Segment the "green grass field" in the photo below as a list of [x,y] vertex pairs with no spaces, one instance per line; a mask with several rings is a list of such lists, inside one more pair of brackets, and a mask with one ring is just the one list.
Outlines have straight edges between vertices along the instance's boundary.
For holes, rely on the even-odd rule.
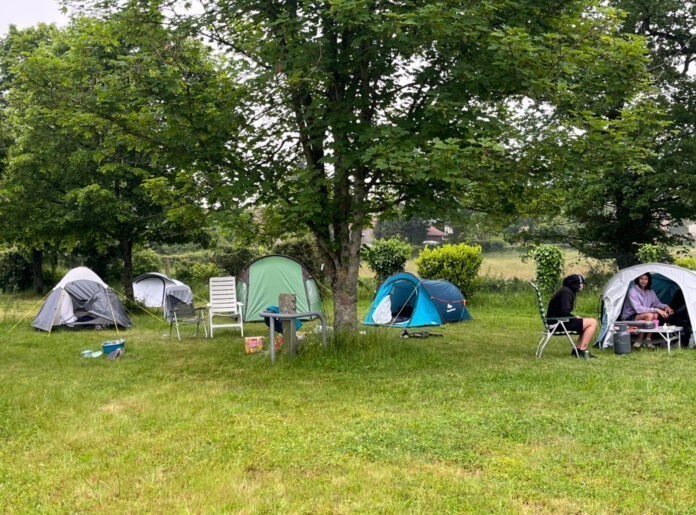
[[[80,352],[118,336],[114,331],[60,331],[50,335],[31,330],[29,318],[7,333],[36,300],[4,296],[0,302],[0,505],[5,513],[147,512],[428,513],[491,512],[503,513],[690,512],[696,504],[694,404],[696,353],[690,350],[641,352],[620,356],[601,350],[599,360],[574,360],[562,340],[552,342],[541,360],[533,358],[540,325],[531,291],[506,295],[482,292],[469,306],[475,320],[441,328],[442,338],[402,340],[398,330],[368,330],[368,334],[335,339],[326,351],[313,339],[294,361],[282,357],[271,367],[267,354],[246,355],[238,331],[220,331],[214,339],[170,340],[166,324],[146,315],[135,317],[136,327],[121,334],[127,339],[127,355],[116,361],[80,358]],[[594,314],[597,294],[585,293],[577,312]],[[267,334],[264,324],[247,325],[246,335]]]

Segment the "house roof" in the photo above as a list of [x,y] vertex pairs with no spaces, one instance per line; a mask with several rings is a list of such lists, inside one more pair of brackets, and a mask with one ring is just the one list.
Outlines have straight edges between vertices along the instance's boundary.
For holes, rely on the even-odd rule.
[[447,236],[445,235],[447,234],[433,226],[429,226],[427,229],[427,236],[430,237],[435,236],[440,237]]

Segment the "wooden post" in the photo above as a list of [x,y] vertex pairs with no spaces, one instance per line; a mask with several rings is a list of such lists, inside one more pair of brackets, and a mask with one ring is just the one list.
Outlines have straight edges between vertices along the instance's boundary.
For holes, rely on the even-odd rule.
[[[283,338],[286,351],[286,356],[293,357],[297,354],[297,346],[295,328],[295,320],[291,319],[282,321],[283,333]],[[279,296],[279,301],[278,305],[280,314],[287,314],[296,313],[296,294],[282,293]]]

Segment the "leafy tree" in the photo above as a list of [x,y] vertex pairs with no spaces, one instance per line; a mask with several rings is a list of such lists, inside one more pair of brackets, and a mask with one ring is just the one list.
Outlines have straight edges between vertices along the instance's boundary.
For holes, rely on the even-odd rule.
[[[228,58],[228,69],[243,71],[247,96],[238,102],[246,117],[246,140],[227,147],[243,161],[243,168],[209,167],[204,175],[214,183],[204,196],[214,206],[236,206],[251,201],[280,208],[289,228],[307,226],[317,239],[334,296],[334,325],[345,330],[355,327],[361,231],[372,217],[391,214],[403,204],[407,214],[431,211],[455,204],[504,217],[546,210],[555,197],[555,181],[567,160],[577,158],[566,143],[600,129],[591,121],[605,113],[607,104],[637,94],[643,86],[644,58],[642,44],[636,39],[618,37],[618,17],[599,2],[511,2],[417,1],[403,3],[374,0],[331,2],[304,0],[278,2],[243,0],[204,0],[202,13],[168,17],[180,28],[190,27],[212,40]],[[119,2],[86,1],[69,3],[117,9]],[[151,5],[164,9],[173,3],[152,0]],[[197,169],[190,168],[192,178],[200,176]]]
[[651,80],[655,87],[650,98],[636,99],[616,97],[614,106],[606,110],[607,130],[600,133],[592,145],[595,150],[587,154],[592,160],[579,159],[576,163],[583,165],[583,169],[569,175],[573,180],[567,187],[567,208],[564,212],[569,222],[560,233],[569,242],[591,257],[613,258],[620,267],[636,263],[638,252],[642,244],[675,244],[683,240],[683,236],[669,230],[696,216],[696,173],[693,156],[696,149],[696,134],[694,130],[696,117],[696,81],[693,74],[693,62],[696,50],[692,32],[696,16],[696,5],[692,2],[652,0],[615,0],[613,4],[627,13],[621,28],[625,33],[644,37],[649,51]]
[[637,258],[640,263],[672,263],[675,259],[670,255],[669,250],[665,245],[644,244],[638,249]]
[[[3,213],[7,226],[20,219],[28,241],[46,241],[60,244],[65,249],[87,252],[90,257],[105,256],[115,248],[123,263],[123,284],[127,296],[132,298],[132,250],[136,243],[178,241],[198,236],[205,211],[200,203],[187,201],[191,185],[174,190],[161,187],[163,177],[177,172],[175,167],[192,166],[202,153],[201,142],[206,141],[206,153],[215,153],[215,134],[223,132],[222,112],[215,110],[219,81],[208,51],[191,39],[177,36],[156,23],[160,16],[155,12],[148,32],[125,17],[105,21],[78,19],[48,44],[40,47],[16,64],[16,76],[10,91],[10,123],[16,139],[10,150],[9,168],[4,180],[5,192]],[[176,196],[179,208],[165,210],[162,197]],[[213,117],[215,129],[206,128]],[[194,101],[201,94],[206,102]]]
[[430,225],[428,221],[419,217],[414,217],[408,218],[398,217],[398,218],[382,220],[378,221],[375,228],[375,238],[384,239],[396,236],[405,238],[411,245],[419,245],[426,239],[428,226]]

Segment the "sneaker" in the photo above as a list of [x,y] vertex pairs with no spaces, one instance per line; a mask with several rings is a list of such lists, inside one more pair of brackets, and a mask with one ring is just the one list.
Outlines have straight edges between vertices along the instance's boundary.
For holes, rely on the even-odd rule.
[[633,346],[634,349],[640,349],[641,347],[641,342],[639,341],[635,341],[632,346]]
[[571,357],[581,358],[585,358],[589,359],[593,358],[597,358],[597,356],[592,354],[587,350],[573,349],[571,352]]

